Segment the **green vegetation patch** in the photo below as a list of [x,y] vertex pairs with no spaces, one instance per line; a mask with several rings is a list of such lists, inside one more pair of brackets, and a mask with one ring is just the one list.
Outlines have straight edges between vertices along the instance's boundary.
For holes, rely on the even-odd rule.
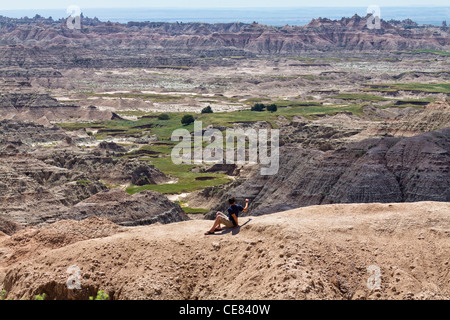
[[404,91],[423,92],[428,93],[446,93],[446,94],[450,93],[450,83],[427,83],[429,84],[423,83],[399,83],[397,84],[379,84],[375,85],[369,84],[365,85],[369,88],[362,89],[365,91],[393,92]]
[[192,69],[188,66],[181,66],[165,65],[157,65],[159,66],[155,66],[154,68],[161,69],[168,69],[183,70],[187,70]]
[[284,107],[306,107],[313,106],[318,107],[322,106],[322,103],[313,101],[292,101],[280,100],[282,101],[278,101],[270,102],[281,108]]
[[423,49],[416,49],[418,50],[406,51],[396,51],[393,53],[398,54],[421,54],[425,53],[428,54],[432,54],[442,56],[450,56],[450,52],[441,50]]
[[183,211],[187,214],[205,214],[209,212],[209,210],[207,209],[200,208],[182,207]]
[[[181,121],[185,115],[192,115],[197,121],[201,121],[204,129],[208,126],[233,128],[237,123],[246,123],[260,121],[266,121],[271,124],[272,128],[277,128],[278,116],[283,116],[290,120],[295,116],[300,116],[311,119],[325,115],[331,115],[341,112],[346,112],[358,115],[362,113],[362,104],[336,105],[323,105],[319,102],[301,101],[282,101],[270,102],[279,107],[273,112],[256,112],[249,110],[243,110],[232,112],[223,112],[196,114],[182,113],[166,113],[170,116],[161,121],[158,117],[161,113],[154,113],[150,116],[141,118],[137,120],[125,120],[121,119],[94,123],[59,124],[59,126],[67,130],[90,129],[103,129],[94,135],[97,139],[102,140],[109,136],[140,137],[144,135],[158,135],[159,141],[143,146],[140,150],[121,156],[126,157],[137,158],[142,161],[147,161],[177,182],[158,185],[151,184],[143,186],[130,185],[126,192],[133,194],[145,190],[152,190],[166,194],[174,194],[187,193],[208,187],[226,184],[232,181],[230,177],[224,174],[199,172],[201,170],[192,170],[200,166],[195,164],[187,164],[177,165],[173,163],[170,155],[174,146],[179,143],[171,140],[171,136],[175,129],[187,129],[191,134],[194,130],[194,124],[182,126]],[[89,180],[78,180],[77,184],[85,186],[89,184]]]
[[379,96],[367,94],[347,93],[343,93],[333,96],[329,96],[328,98],[338,99],[347,100],[358,100],[374,102],[381,101],[389,101],[390,99]]
[[80,185],[85,187],[91,184],[91,181],[86,179],[80,179],[82,180],[78,180],[76,181],[77,185]]

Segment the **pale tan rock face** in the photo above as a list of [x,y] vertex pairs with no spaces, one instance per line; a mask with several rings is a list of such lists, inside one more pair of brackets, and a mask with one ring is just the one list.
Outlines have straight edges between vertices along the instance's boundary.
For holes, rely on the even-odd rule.
[[[211,225],[211,221],[189,221],[170,224],[128,228],[117,226],[104,219],[92,218],[78,222],[61,221],[42,229],[28,228],[13,235],[0,237],[0,288],[6,290],[8,299],[32,298],[37,294],[46,293],[48,299],[87,299],[103,289],[113,299],[394,299],[450,299],[448,267],[450,224],[450,207],[448,203],[421,202],[400,204],[360,204],[315,206],[258,217],[241,218],[241,227],[207,236],[202,235]],[[80,290],[67,289],[68,268],[79,270]]]

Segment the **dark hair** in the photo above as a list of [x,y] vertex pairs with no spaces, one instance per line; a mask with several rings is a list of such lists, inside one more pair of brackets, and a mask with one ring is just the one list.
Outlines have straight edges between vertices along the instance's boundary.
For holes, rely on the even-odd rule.
[[233,198],[231,198],[228,200],[229,204],[232,204],[236,202],[236,200],[233,196]]

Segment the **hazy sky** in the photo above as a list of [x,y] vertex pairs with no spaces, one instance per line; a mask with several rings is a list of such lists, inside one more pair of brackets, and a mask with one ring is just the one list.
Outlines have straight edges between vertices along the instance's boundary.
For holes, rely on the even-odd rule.
[[53,9],[66,8],[70,5],[76,5],[82,8],[94,8],[133,7],[179,7],[190,8],[194,7],[211,8],[250,7],[294,7],[317,6],[328,6],[333,7],[342,6],[365,7],[370,5],[387,6],[422,6],[426,7],[433,6],[449,6],[449,0],[346,0],[317,0],[313,1],[297,0],[197,0],[94,0],[38,0],[16,0],[14,1],[0,0],[0,10],[25,9]]

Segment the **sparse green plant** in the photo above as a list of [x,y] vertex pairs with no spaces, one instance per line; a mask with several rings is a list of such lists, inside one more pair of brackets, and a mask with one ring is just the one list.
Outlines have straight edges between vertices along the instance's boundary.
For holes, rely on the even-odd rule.
[[2,290],[0,293],[0,300],[5,300],[6,296],[6,290]]
[[278,109],[277,105],[276,104],[272,104],[267,106],[267,111],[272,112],[272,113],[277,111]]
[[193,116],[191,115],[187,115],[183,116],[183,117],[181,121],[182,124],[187,126],[188,125],[194,122],[195,120]]
[[208,106],[204,108],[203,108],[201,112],[201,113],[205,114],[206,113],[213,113],[213,111],[211,107],[212,106]]
[[93,296],[89,297],[89,300],[103,300],[101,301],[109,300],[109,295],[104,292],[103,290],[99,291],[98,290],[96,297],[94,298]]
[[264,104],[260,103],[256,103],[251,109],[251,111],[255,111],[260,112],[264,110],[266,106]]
[[367,152],[366,150],[360,150],[360,151],[355,153],[355,156],[359,158],[360,157],[364,156]]
[[91,184],[91,181],[86,179],[80,179],[82,180],[77,180],[77,185],[80,185],[85,187]]
[[170,118],[168,114],[164,113],[162,115],[161,113],[158,117],[158,120],[169,120]]
[[41,295],[37,295],[35,296],[35,300],[45,300],[46,296],[46,294],[44,293]]

